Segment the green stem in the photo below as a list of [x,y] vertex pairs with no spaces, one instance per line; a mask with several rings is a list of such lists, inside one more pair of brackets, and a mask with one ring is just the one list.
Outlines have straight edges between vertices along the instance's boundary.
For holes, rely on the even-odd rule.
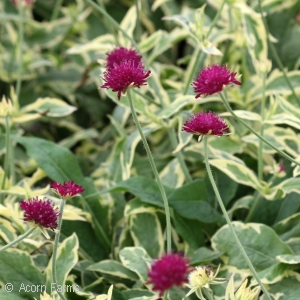
[[289,79],[279,56],[277,52],[275,47],[270,39],[269,30],[266,20],[265,16],[264,16],[261,4],[261,0],[258,0],[258,5],[261,16],[265,29],[267,36],[268,44],[273,55],[277,64],[282,72],[287,83],[292,92],[292,93],[298,104],[299,107],[300,105],[300,100],[298,96],[297,96],[293,87]]
[[224,105],[226,108],[232,115],[236,120],[240,122],[250,131],[256,136],[284,157],[295,164],[300,166],[300,162],[297,161],[279,149],[271,143],[264,138],[258,133],[254,130],[245,122],[241,119],[234,113],[226,99],[222,93],[220,93],[220,95]]
[[133,118],[138,130],[142,140],[147,153],[150,164],[156,180],[162,196],[165,211],[166,217],[166,221],[167,241],[167,253],[171,253],[171,230],[170,211],[166,194],[158,172],[146,138],[143,132],[136,113],[131,95],[131,91],[129,90],[128,89],[127,93],[130,106]]
[[[4,161],[4,172],[1,184],[1,190],[3,190],[5,188],[6,178],[10,177],[9,176],[9,171],[10,153],[10,146],[11,142],[10,137],[10,116],[6,116],[5,121],[6,136],[5,141],[5,145],[6,149]],[[3,195],[1,197],[2,199],[0,200],[3,200]]]
[[[57,285],[57,281],[56,264],[57,252],[59,244],[60,235],[62,224],[62,220],[65,203],[65,200],[61,199],[60,210],[59,223],[58,221],[57,234],[56,232],[54,243],[52,257],[52,283]],[[64,297],[63,293],[58,290],[57,291],[61,299],[66,300],[65,295]]]
[[208,300],[214,300],[214,299],[210,291],[206,288],[202,288],[203,291]]
[[37,227],[33,227],[28,230],[28,231],[21,235],[16,239],[8,244],[1,248],[0,247],[0,252],[5,250],[16,244],[30,235],[36,228]]
[[141,39],[142,34],[142,30],[140,14],[140,7],[138,7],[142,5],[142,2],[139,0],[135,0],[136,12],[137,16],[136,23],[136,37],[137,41],[140,41]]
[[[188,169],[184,160],[184,156],[183,156],[182,152],[179,151],[175,153],[176,158],[177,158],[180,165],[185,176],[185,180],[190,183],[191,181],[192,183],[192,178],[190,174]],[[176,135],[173,129],[169,129],[171,130],[168,130],[168,134],[173,148],[176,149],[177,145]]]
[[229,218],[228,214],[224,205],[217,187],[214,180],[209,163],[208,156],[208,144],[207,142],[208,136],[204,136],[204,156],[207,173],[218,201],[221,209],[228,225],[234,240],[246,262],[252,272],[253,275],[261,287],[263,292],[265,296],[268,300],[272,300],[271,299],[266,289],[260,279],[253,266],[238,237]]
[[64,0],[56,0],[56,2],[51,16],[50,21],[52,21],[56,19],[57,19],[60,9]]
[[86,0],[87,2],[102,14],[103,14],[108,21],[117,29],[121,31],[125,37],[129,40],[136,49],[140,49],[139,48],[137,44],[133,38],[128,35],[126,31],[122,29],[118,23],[100,6],[95,3],[91,0]]
[[[264,132],[264,125],[265,107],[266,98],[265,95],[265,86],[266,76],[267,75],[263,74],[262,83],[262,90],[261,109],[261,118],[262,120],[260,128],[260,135],[263,136]],[[263,179],[263,142],[260,138],[259,142],[258,155],[258,178],[261,182]]]
[[22,81],[22,71],[23,57],[23,53],[22,49],[23,43],[24,30],[23,25],[23,3],[19,3],[18,7],[19,11],[20,18],[19,22],[18,31],[18,41],[19,43],[18,48],[19,52],[18,56],[19,60],[19,69],[16,86],[16,95],[19,100]]
[[[199,45],[196,49],[194,54],[196,58],[195,61],[191,60],[190,64],[192,64],[191,71],[187,80],[184,88],[183,95],[186,95],[188,91],[190,85],[192,81],[192,79],[195,73],[196,68],[198,67],[201,55],[201,49]],[[223,1],[220,8],[214,18],[207,33],[206,38],[208,39],[209,36],[212,30],[216,24],[220,16],[225,4],[227,1],[228,0],[223,0]]]

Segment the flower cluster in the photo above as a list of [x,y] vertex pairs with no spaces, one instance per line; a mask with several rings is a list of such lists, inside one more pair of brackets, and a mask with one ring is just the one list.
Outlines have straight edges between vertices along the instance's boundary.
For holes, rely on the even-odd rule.
[[159,291],[159,295],[162,296],[162,294],[173,286],[177,286],[182,287],[187,281],[187,276],[192,267],[187,263],[189,262],[188,258],[181,257],[183,256],[179,254],[170,253],[172,254],[166,254],[160,259],[154,261],[148,274],[149,280],[147,283],[153,284],[153,291]]
[[225,131],[229,129],[229,128],[224,121],[225,120],[215,113],[214,113],[210,111],[208,112],[201,112],[194,114],[184,123],[183,128],[182,130],[186,132],[199,135],[199,141],[203,135],[211,135],[222,136],[227,134],[223,132]]
[[74,181],[68,181],[70,182],[65,182],[62,184],[60,184],[56,182],[51,183],[51,187],[54,193],[55,193],[65,200],[69,199],[84,192],[84,190],[82,187],[82,186],[75,184]]
[[146,79],[150,76],[151,72],[150,70],[146,71],[144,70],[144,66],[142,62],[141,57],[136,51],[132,49],[128,49],[121,47],[122,48],[117,48],[113,51],[107,54],[107,68],[104,74],[103,80],[105,83],[100,87],[103,88],[112,89],[113,92],[118,92],[118,100],[120,100],[121,94],[124,94],[129,88],[136,87],[141,88],[139,87],[146,84]]
[[199,71],[198,76],[192,84],[194,88],[194,92],[197,93],[196,98],[201,97],[199,96],[205,97],[205,96],[214,94],[222,91],[224,86],[228,85],[231,83],[241,85],[241,82],[235,80],[236,72],[230,72],[226,65],[221,66],[219,65],[213,65],[210,67],[206,67]]
[[41,199],[37,197],[26,200],[23,200],[20,204],[21,209],[24,210],[24,221],[32,222],[40,227],[49,228],[53,230],[58,226],[58,219],[60,215],[57,207],[55,207],[51,200],[45,198]]

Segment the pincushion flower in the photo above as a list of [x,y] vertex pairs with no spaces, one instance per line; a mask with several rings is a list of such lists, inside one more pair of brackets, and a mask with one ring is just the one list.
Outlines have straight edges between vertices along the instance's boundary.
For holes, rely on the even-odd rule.
[[186,132],[194,134],[199,135],[199,141],[200,141],[203,135],[214,135],[219,136],[228,135],[228,133],[223,132],[229,129],[229,128],[226,124],[223,118],[221,117],[217,114],[210,111],[207,112],[201,112],[194,114],[184,123],[183,128],[182,130]]
[[149,280],[147,283],[153,284],[153,291],[159,291],[159,297],[167,290],[174,286],[182,287],[187,281],[187,276],[192,267],[188,263],[190,259],[182,257],[182,255],[178,254],[170,253],[172,254],[166,254],[160,259],[154,261],[148,274]]
[[65,182],[62,184],[60,184],[56,182],[51,183],[51,187],[53,192],[60,196],[62,199],[66,200],[71,198],[84,192],[84,190],[82,187],[82,186],[75,184],[74,181],[68,181],[70,182]]
[[198,266],[191,272],[190,273],[188,277],[188,284],[185,285],[190,288],[190,290],[187,294],[186,297],[187,297],[193,293],[196,292],[197,296],[201,299],[205,300],[205,298],[203,297],[201,289],[204,288],[209,288],[210,283],[211,284],[219,284],[224,282],[226,280],[223,278],[216,278],[217,275],[219,271],[220,265],[219,266],[215,273],[213,269],[210,265],[200,265],[202,266]]
[[52,201],[44,197],[43,200],[37,197],[26,200],[24,200],[20,203],[20,207],[24,212],[24,221],[31,222],[40,227],[47,228],[54,230],[58,225],[58,219],[60,215],[57,207],[55,207]]
[[228,85],[232,83],[233,84],[241,85],[241,82],[235,80],[236,72],[230,72],[230,69],[225,65],[213,65],[210,67],[206,67],[199,71],[198,76],[193,82],[192,84],[194,88],[194,92],[197,93],[196,98],[201,97],[199,96],[205,97],[205,96],[214,94],[222,91],[224,86]]
[[136,50],[132,49],[127,49],[123,47],[118,47],[111,52],[107,53],[106,63],[107,69],[109,69],[113,68],[115,64],[119,65],[121,62],[126,60],[128,61],[132,61],[133,65],[137,67],[141,62],[142,64],[142,56],[137,53]]
[[118,100],[120,100],[121,94],[126,92],[129,88],[134,87],[139,87],[146,84],[146,80],[150,75],[152,71],[145,71],[142,63],[141,62],[136,66],[134,61],[130,60],[125,60],[117,64],[115,63],[112,68],[108,68],[104,73],[104,79],[105,84],[100,87],[103,88],[112,89],[113,92],[118,92]]

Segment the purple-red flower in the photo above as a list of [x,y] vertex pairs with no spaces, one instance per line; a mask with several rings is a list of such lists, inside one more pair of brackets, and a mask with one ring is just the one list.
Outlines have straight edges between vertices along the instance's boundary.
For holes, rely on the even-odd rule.
[[127,49],[123,47],[118,47],[111,52],[107,53],[107,59],[106,57],[107,65],[107,69],[109,69],[113,68],[115,64],[119,65],[122,61],[126,60],[129,61],[129,60],[133,62],[133,65],[137,67],[141,62],[142,64],[142,56],[137,53],[136,50],[132,49]]
[[182,130],[186,132],[194,134],[199,135],[199,140],[204,135],[213,135],[220,136],[227,135],[224,131],[228,130],[230,128],[226,124],[223,118],[221,117],[217,114],[210,111],[206,112],[201,112],[194,114],[184,123],[183,128]]
[[55,207],[52,201],[44,197],[43,200],[36,197],[27,200],[23,200],[20,204],[21,209],[24,210],[24,221],[33,222],[38,225],[45,228],[50,228],[52,230],[58,226],[58,219],[60,215],[57,207]]
[[153,291],[159,291],[159,296],[161,296],[165,291],[174,286],[182,287],[184,283],[188,282],[187,277],[188,273],[190,272],[192,268],[189,264],[189,259],[182,256],[183,255],[177,254],[172,253],[170,254],[166,254],[160,259],[154,261],[148,274],[149,280],[147,283],[153,284]]
[[135,87],[139,87],[146,84],[146,80],[150,75],[151,71],[144,71],[144,67],[141,62],[136,66],[134,60],[124,60],[117,64],[115,63],[112,68],[108,68],[104,73],[104,79],[105,84],[100,87],[103,88],[112,89],[113,92],[118,92],[118,98],[120,101],[121,94],[126,92],[128,88]]
[[69,199],[75,196],[84,192],[84,190],[82,187],[82,186],[75,184],[74,181],[68,181],[70,182],[65,182],[62,184],[60,184],[56,182],[51,183],[51,187],[54,193],[55,193],[65,200]]
[[241,82],[235,80],[236,72],[230,72],[230,69],[226,65],[220,66],[222,65],[213,65],[210,67],[206,67],[198,72],[198,78],[195,79],[192,84],[194,88],[194,92],[197,93],[196,98],[201,96],[205,97],[205,96],[220,92],[223,90],[224,85],[228,85],[231,83],[241,85]]

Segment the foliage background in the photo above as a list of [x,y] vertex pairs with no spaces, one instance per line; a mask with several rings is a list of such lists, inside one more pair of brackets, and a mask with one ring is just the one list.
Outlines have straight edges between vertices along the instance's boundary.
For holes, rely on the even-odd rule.
[[[150,286],[146,286],[148,268],[152,260],[164,253],[165,218],[161,198],[143,147],[130,114],[126,97],[118,101],[115,93],[100,89],[106,54],[118,44],[129,48],[133,43],[111,24],[109,20],[86,0],[63,1],[57,17],[53,16],[57,1],[39,0],[22,11],[8,0],[0,2],[0,93],[13,101],[13,111],[10,119],[11,135],[7,149],[5,118],[1,117],[0,153],[1,169],[0,243],[4,245],[25,231],[27,225],[16,219],[22,217],[19,207],[20,200],[38,195],[57,200],[50,191],[49,181],[63,182],[71,179],[86,189],[84,196],[68,201],[65,212],[58,264],[61,268],[59,282],[63,284],[78,284],[80,291],[67,293],[68,299],[93,299],[98,294],[105,293],[110,285],[114,284],[113,299],[155,299]],[[153,72],[149,85],[133,93],[134,101],[167,192],[172,213],[173,251],[184,251],[194,265],[203,264],[222,265],[220,276],[229,279],[234,272],[237,286],[246,277],[251,275],[231,238],[206,174],[203,159],[203,145],[190,135],[181,132],[182,124],[192,111],[211,110],[224,115],[232,133],[228,138],[209,138],[210,162],[224,202],[246,251],[274,299],[297,299],[300,293],[299,274],[300,250],[299,229],[300,208],[299,195],[299,168],[292,165],[267,146],[263,147],[263,178],[257,168],[259,141],[225,111],[218,94],[196,100],[187,78],[195,78],[197,70],[212,63],[225,63],[240,74],[243,86],[226,89],[226,95],[237,114],[258,131],[264,126],[263,135],[279,148],[297,159],[299,155],[300,108],[268,46],[267,36],[256,1],[227,1],[216,24],[208,35],[210,27],[222,1],[137,1],[141,7],[138,22],[135,1],[98,1],[129,36],[134,38],[147,66]],[[13,283],[16,289],[10,294],[0,290],[1,299],[26,299],[39,298],[39,291],[17,292],[21,282],[33,285],[46,284],[48,292],[51,286],[51,242],[38,235],[30,237],[13,249],[0,254],[0,284]],[[300,66],[300,3],[296,0],[264,0],[262,5],[267,17],[269,34],[299,98]],[[181,299],[188,292],[175,289],[169,294],[172,300]],[[267,101],[263,112],[260,104],[263,94],[263,76],[267,77],[265,91]],[[225,285],[213,287],[217,299],[223,299]],[[4,180],[4,158],[9,157],[8,180]],[[247,215],[255,200],[260,198],[257,208],[249,219]],[[183,171],[180,163],[182,159],[186,162],[192,181]],[[269,61],[273,67],[265,73]],[[279,172],[279,165],[284,165],[284,172]]]

